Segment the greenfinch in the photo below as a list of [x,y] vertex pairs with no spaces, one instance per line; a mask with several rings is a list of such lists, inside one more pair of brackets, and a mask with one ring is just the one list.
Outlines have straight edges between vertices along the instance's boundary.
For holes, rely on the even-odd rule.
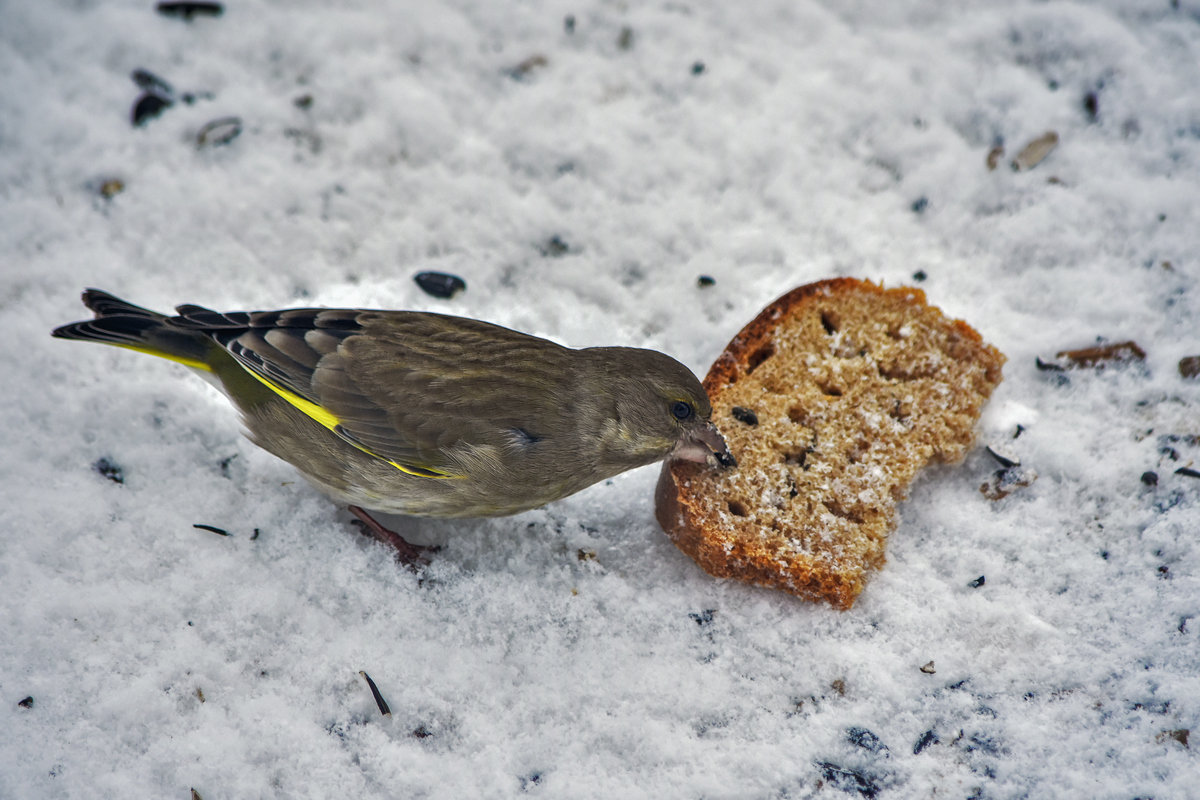
[[223,390],[240,412],[252,441],[297,468],[318,489],[352,508],[430,517],[484,517],[508,515],[542,506],[632,468],[673,457],[730,467],[732,461],[722,437],[710,421],[711,405],[698,379],[678,361],[656,351],[621,347],[572,348],[481,321],[427,312],[315,308],[221,313],[194,305],[180,305],[172,317],[136,306],[102,291],[88,288],[81,298],[96,318],[56,328],[54,337],[106,343],[166,358],[189,366]]

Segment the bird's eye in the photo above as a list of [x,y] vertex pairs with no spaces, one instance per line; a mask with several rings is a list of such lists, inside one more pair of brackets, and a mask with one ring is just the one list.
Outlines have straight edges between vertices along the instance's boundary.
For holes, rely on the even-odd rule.
[[693,415],[694,411],[693,407],[688,403],[684,401],[675,401],[671,407],[671,411],[673,415],[677,420],[682,421],[689,419]]

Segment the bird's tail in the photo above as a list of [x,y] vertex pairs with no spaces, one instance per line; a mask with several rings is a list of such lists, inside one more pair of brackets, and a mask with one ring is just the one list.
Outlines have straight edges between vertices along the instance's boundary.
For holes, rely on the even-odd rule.
[[98,289],[86,289],[82,295],[82,301],[95,315],[94,319],[77,322],[59,327],[52,331],[53,337],[76,340],[100,342],[170,359],[199,370],[211,371],[215,343],[204,334],[173,324],[172,317],[137,306]]

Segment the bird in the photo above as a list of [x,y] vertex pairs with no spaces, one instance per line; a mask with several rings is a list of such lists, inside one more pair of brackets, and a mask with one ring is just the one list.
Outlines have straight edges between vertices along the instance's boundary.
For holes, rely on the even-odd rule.
[[377,537],[392,544],[406,562],[420,557],[420,549],[378,523],[368,512],[442,518],[496,517],[538,508],[628,470],[668,458],[702,462],[717,470],[737,466],[711,418],[712,408],[702,384],[686,366],[659,351],[627,347],[570,348],[548,340],[475,319],[422,311],[322,308],[219,312],[193,304],[178,305],[174,317],[137,306],[100,289],[85,289],[81,299],[95,317],[53,329],[54,338],[105,343],[182,363],[221,389],[239,411],[249,439],[294,467],[318,490],[349,507]]

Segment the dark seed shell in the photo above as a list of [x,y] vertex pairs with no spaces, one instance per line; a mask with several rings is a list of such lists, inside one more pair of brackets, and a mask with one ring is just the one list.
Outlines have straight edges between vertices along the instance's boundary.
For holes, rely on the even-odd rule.
[[391,712],[390,708],[382,696],[372,678],[363,670],[358,673],[366,680],[373,697],[376,702],[381,714],[385,716],[390,716]]
[[428,271],[417,273],[413,278],[421,289],[432,296],[444,299],[450,299],[457,293],[466,289],[466,283],[461,277],[447,273]]
[[737,420],[748,425],[754,426],[758,425],[759,420],[756,414],[753,410],[738,406],[734,406],[731,410],[731,415]]
[[134,126],[141,126],[150,120],[158,116],[167,108],[172,105],[172,101],[157,94],[151,93],[145,93],[136,102],[131,113],[131,121]]
[[122,467],[106,457],[102,457],[92,464],[92,468],[102,476],[118,484],[123,484],[124,480]]
[[196,138],[197,147],[215,147],[227,144],[239,136],[242,131],[242,122],[240,118],[235,116],[217,118],[205,124],[198,132]]
[[1004,467],[1015,467],[1020,465],[1020,460],[1016,453],[1000,444],[993,444],[986,447],[987,452],[999,463]]
[[914,755],[920,754],[924,749],[933,744],[938,744],[939,740],[934,730],[930,729],[923,733],[914,745],[913,750]]
[[168,16],[178,17],[189,21],[195,16],[210,16],[215,17],[223,14],[223,6],[216,2],[205,2],[197,0],[178,2],[159,2],[156,7],[158,13]]
[[145,69],[137,68],[131,74],[131,79],[137,86],[147,92],[162,96],[169,97],[173,95],[174,91],[170,84],[158,76]]

